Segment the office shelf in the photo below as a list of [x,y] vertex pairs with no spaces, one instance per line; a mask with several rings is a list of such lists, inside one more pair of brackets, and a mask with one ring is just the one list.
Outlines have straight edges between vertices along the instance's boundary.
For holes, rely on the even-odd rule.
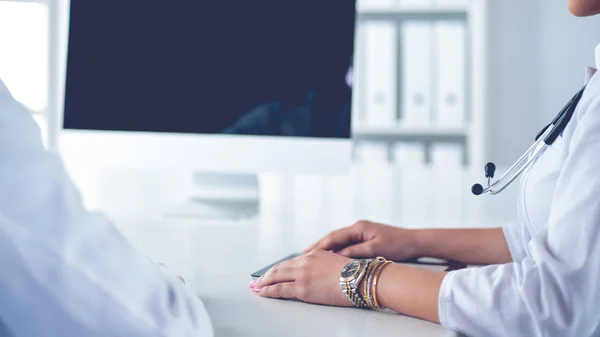
[[414,8],[400,8],[370,8],[362,9],[358,11],[357,19],[360,21],[384,21],[419,20],[465,20],[470,12],[465,8],[438,8],[434,7]]
[[376,5],[372,4],[367,1],[359,2],[357,8],[358,16],[359,20],[374,20],[415,19],[442,19],[463,18],[467,16],[470,10],[470,6],[468,2],[463,5],[459,4],[450,5],[446,5],[442,3],[438,3],[427,5],[419,5],[415,4],[409,5],[403,5],[402,3],[383,5],[382,4]]
[[33,3],[48,4],[49,0],[0,0],[0,2],[9,2],[26,3]]
[[395,142],[424,142],[461,143],[466,143],[467,133],[467,128],[418,128],[396,127],[381,127],[359,126],[354,128],[353,133],[353,138],[358,141],[372,141]]
[[469,9],[466,7],[459,7],[455,6],[449,7],[440,6],[434,7],[429,6],[427,7],[408,7],[392,6],[390,7],[368,7],[358,8],[358,14],[361,15],[369,14],[370,15],[378,14],[382,15],[397,14],[461,14],[463,15],[468,13]]
[[[356,122],[353,128],[353,138],[358,142],[379,142],[389,149],[402,142],[423,144],[426,162],[431,158],[431,149],[441,143],[461,146],[463,153],[463,163],[478,165],[483,162],[487,146],[486,129],[487,94],[486,83],[488,65],[486,43],[487,34],[486,21],[488,14],[487,2],[478,0],[456,1],[452,4],[443,0],[433,0],[427,1],[430,5],[420,5],[419,1],[406,2],[402,0],[385,0],[379,1],[359,0],[357,17],[358,23],[367,25],[373,22],[390,22],[400,26],[410,21],[420,21],[455,20],[465,22],[467,35],[466,54],[467,61],[465,109],[465,118],[467,122],[463,126],[454,128],[430,126],[419,128],[410,128],[391,122],[389,126],[375,127],[363,123],[371,119],[363,112],[369,110],[363,105],[367,98],[360,96],[357,102]],[[356,83],[364,83],[362,77]],[[358,91],[365,89],[357,85]],[[397,85],[400,91],[402,87],[398,82]],[[402,36],[397,37],[401,44]],[[371,120],[382,120],[380,117]],[[390,116],[382,116],[387,120]],[[359,35],[359,41],[364,38]]]

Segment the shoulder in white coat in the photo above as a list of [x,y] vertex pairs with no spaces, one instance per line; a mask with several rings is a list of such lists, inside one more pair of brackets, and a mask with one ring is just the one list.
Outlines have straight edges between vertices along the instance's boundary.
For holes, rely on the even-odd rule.
[[5,85],[0,80],[0,258],[2,269],[0,280],[0,335],[15,337],[38,336],[121,336],[125,337],[146,336],[213,336],[212,325],[202,302],[177,279],[165,275],[162,270],[133,248],[123,235],[101,215],[88,212],[84,207],[78,192],[67,175],[60,159],[44,149],[37,125],[26,108],[13,99]]
[[[600,316],[597,306],[600,301],[600,263],[600,143],[600,76],[596,73],[590,81],[569,126],[569,131],[565,132],[558,177],[552,192],[550,211],[546,225],[529,239],[527,256],[514,263],[453,272],[447,275],[442,285],[439,300],[440,319],[443,325],[471,336],[546,336],[577,337],[593,336],[597,332]],[[597,63],[600,63],[600,54],[597,50]]]

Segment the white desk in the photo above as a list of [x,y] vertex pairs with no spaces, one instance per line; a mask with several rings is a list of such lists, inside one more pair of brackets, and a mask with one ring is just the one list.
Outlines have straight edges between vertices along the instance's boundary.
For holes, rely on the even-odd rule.
[[295,179],[277,175],[266,176],[262,181],[263,198],[261,216],[254,220],[233,222],[195,219],[164,218],[160,211],[171,202],[182,199],[186,192],[186,175],[179,174],[167,176],[159,172],[115,172],[103,174],[97,184],[84,190],[84,194],[94,193],[96,205],[105,211],[135,244],[157,262],[163,262],[174,272],[183,276],[189,285],[195,289],[206,304],[218,336],[346,336],[384,336],[438,337],[455,335],[438,325],[392,313],[311,305],[303,303],[259,298],[247,288],[250,273],[290,253],[298,251],[333,229],[346,226],[361,218],[409,227],[496,226],[515,217],[515,186],[499,197],[473,197],[469,193],[471,183],[482,178],[482,169],[474,173],[456,171],[443,174],[437,170],[395,170],[379,167],[363,167],[344,177],[331,178],[305,177]]

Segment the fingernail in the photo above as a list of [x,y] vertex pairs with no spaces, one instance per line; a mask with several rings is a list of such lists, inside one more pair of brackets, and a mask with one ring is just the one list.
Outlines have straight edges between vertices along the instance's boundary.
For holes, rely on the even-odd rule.
[[255,280],[249,283],[249,288],[254,288],[254,285],[258,282]]
[[256,293],[258,293],[262,290],[259,288],[254,288],[252,290]]
[[338,252],[333,252],[338,255],[343,255],[339,252],[341,251],[336,251]]

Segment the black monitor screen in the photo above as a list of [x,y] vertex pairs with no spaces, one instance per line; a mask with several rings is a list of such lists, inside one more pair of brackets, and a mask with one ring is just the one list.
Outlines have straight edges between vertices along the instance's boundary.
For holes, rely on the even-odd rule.
[[341,1],[313,0],[257,0],[211,1],[171,0],[71,0],[71,7],[64,123],[66,129],[218,134],[343,138],[350,138],[350,123],[352,87],[351,81],[355,23],[355,0]]

